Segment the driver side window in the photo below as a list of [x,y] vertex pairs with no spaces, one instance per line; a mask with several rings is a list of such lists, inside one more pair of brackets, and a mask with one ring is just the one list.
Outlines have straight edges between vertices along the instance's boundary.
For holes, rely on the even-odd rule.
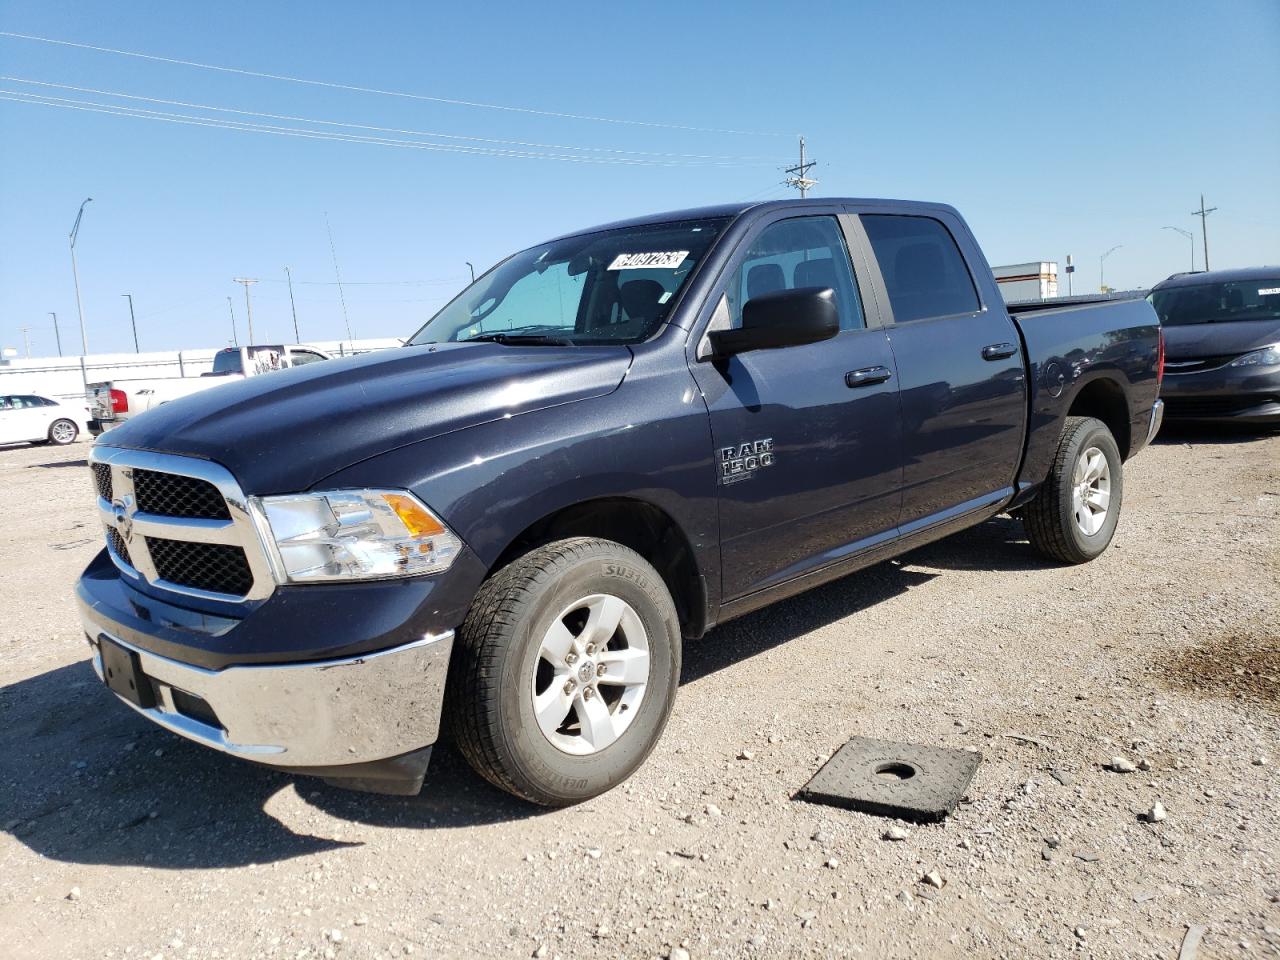
[[841,330],[858,329],[866,326],[847,250],[836,218],[828,216],[813,216],[783,220],[768,226],[751,244],[738,267],[728,280],[726,292],[730,328],[741,327],[743,306],[752,298],[777,291],[809,287],[829,287],[835,291]]

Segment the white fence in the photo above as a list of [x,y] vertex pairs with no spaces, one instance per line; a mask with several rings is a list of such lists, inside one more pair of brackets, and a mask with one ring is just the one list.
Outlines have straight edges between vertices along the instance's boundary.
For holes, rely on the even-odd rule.
[[[31,393],[62,400],[84,398],[87,384],[109,380],[196,377],[211,370],[214,356],[220,347],[179,351],[126,354],[106,354],[58,358],[6,358],[0,361],[0,395]],[[333,356],[351,355],[398,347],[401,342],[393,338],[348,341],[314,342],[308,343]]]

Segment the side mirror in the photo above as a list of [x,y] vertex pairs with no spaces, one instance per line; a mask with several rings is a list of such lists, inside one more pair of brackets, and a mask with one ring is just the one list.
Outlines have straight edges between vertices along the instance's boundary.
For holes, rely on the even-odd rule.
[[728,356],[758,349],[768,349],[812,343],[832,338],[839,332],[839,318],[834,289],[827,287],[808,287],[773,292],[752,298],[744,307],[741,328],[709,332],[709,338],[715,356]]

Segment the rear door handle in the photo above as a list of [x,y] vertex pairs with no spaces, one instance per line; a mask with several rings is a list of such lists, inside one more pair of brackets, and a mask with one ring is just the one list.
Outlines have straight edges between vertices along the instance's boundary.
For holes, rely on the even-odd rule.
[[874,366],[848,372],[845,376],[846,385],[851,388],[873,385],[888,381],[892,376],[892,371],[884,366]]
[[984,360],[991,361],[999,360],[1008,358],[1017,353],[1017,348],[1013,343],[1003,342],[988,345],[982,348],[981,353]]

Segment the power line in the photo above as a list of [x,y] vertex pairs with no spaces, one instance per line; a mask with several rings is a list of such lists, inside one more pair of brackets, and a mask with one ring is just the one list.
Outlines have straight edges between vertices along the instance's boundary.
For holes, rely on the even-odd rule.
[[40,36],[0,30],[0,36],[123,56],[226,73],[384,96],[549,117],[553,118],[680,130],[692,132],[772,137],[789,135],[772,132],[714,128],[563,112],[380,89],[210,64]]
[[[512,146],[663,158],[744,162],[775,163],[774,159],[757,156],[732,156],[645,151],[603,147],[557,144],[463,135],[370,125],[238,109],[184,101],[150,97],[100,89],[1,75],[0,80],[149,103],[262,118],[363,130]],[[87,103],[91,101],[68,100],[68,102]]]
[[687,161],[618,157],[575,156],[454,144],[446,144],[310,130],[302,128],[202,117],[134,107],[34,94],[0,88],[0,99],[9,101],[189,125],[319,140],[355,143],[502,158],[532,159],[616,165],[674,167],[724,167],[742,165],[708,161]]

